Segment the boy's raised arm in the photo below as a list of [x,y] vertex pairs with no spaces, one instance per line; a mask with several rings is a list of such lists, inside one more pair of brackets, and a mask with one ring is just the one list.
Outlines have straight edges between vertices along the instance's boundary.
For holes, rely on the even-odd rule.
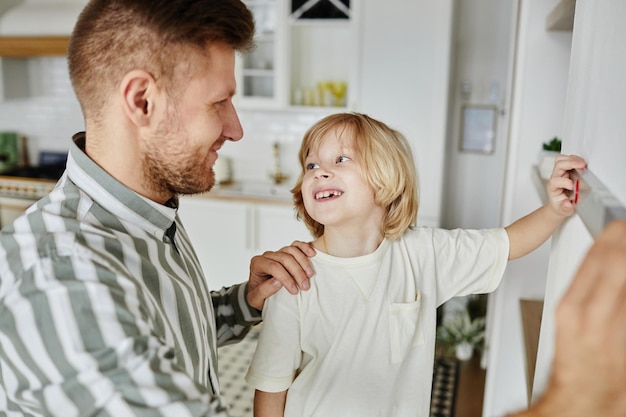
[[586,166],[585,160],[575,155],[558,155],[556,159],[554,169],[547,187],[549,201],[543,206],[506,227],[510,245],[509,260],[521,257],[533,251],[546,241],[566,218],[572,215],[575,210],[575,205],[569,198],[568,193],[575,187],[571,176],[573,170],[583,170]]

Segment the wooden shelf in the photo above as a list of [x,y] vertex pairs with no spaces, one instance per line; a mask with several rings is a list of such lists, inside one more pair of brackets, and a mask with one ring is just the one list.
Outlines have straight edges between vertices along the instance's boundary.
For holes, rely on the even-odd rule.
[[24,58],[42,56],[66,56],[69,42],[69,36],[0,36],[0,57]]
[[520,306],[526,356],[526,367],[528,404],[530,404],[532,392],[537,356],[539,337],[541,325],[543,306],[543,300],[534,300],[520,299]]
[[576,0],[561,0],[559,3],[548,16],[546,20],[546,26],[549,31],[572,31],[574,23],[574,16]]

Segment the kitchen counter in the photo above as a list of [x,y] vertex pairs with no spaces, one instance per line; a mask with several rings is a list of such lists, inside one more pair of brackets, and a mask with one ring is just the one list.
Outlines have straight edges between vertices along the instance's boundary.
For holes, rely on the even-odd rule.
[[292,185],[276,185],[270,182],[239,181],[214,186],[211,191],[191,196],[195,198],[204,198],[236,201],[258,203],[265,203],[289,206],[293,206],[293,197],[290,190]]

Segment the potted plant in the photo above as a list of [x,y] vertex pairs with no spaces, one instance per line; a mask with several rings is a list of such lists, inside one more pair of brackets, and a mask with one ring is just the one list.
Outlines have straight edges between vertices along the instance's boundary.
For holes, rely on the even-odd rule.
[[467,360],[471,358],[475,349],[481,351],[484,345],[485,331],[485,316],[471,319],[467,310],[463,310],[450,320],[439,326],[437,333],[437,338],[444,343],[451,349],[453,349],[456,355],[459,360]]
[[559,138],[555,136],[548,142],[544,142],[542,145],[542,149],[539,153],[539,168],[540,176],[544,179],[548,180],[551,176],[556,156],[561,152],[561,148],[562,142]]

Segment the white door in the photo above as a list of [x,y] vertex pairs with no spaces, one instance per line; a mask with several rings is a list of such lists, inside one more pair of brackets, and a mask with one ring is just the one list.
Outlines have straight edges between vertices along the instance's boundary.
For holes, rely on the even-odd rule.
[[363,31],[361,41],[361,68],[359,102],[357,110],[383,121],[404,134],[410,142],[420,176],[420,207],[418,221],[420,225],[439,226],[441,221],[441,209],[444,153],[446,132],[446,115],[448,104],[448,92],[453,0],[362,0],[361,4],[363,20]]
[[[576,4],[572,50],[568,87],[563,149],[565,153],[579,154],[587,160],[589,169],[622,206],[626,206],[626,183],[624,179],[623,162],[626,155],[626,117],[626,103],[623,99],[626,95],[626,49],[623,44],[626,34],[626,27],[622,24],[626,18],[626,3],[622,0],[577,0]],[[577,215],[565,224],[553,239],[552,249],[533,392],[534,399],[545,389],[553,355],[554,333],[554,307],[569,284],[573,275],[594,237],[585,224],[589,215]]]

